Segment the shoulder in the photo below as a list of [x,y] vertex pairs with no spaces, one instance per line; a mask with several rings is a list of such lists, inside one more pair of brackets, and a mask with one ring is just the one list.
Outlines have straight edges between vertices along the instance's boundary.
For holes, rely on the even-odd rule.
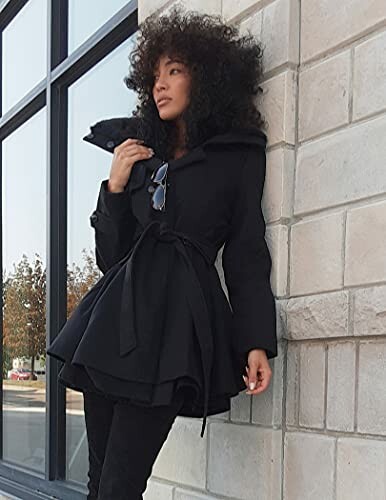
[[265,160],[266,150],[265,145],[256,143],[244,142],[228,142],[230,143],[212,144],[206,148],[206,152],[211,160],[215,163],[220,163],[224,166],[231,164],[232,169],[242,170],[243,168],[255,164],[265,165]]
[[262,130],[255,128],[247,127],[249,128],[238,128],[230,129],[226,132],[214,135],[205,140],[202,145],[206,147],[229,148],[236,150],[242,151],[251,147],[257,147],[265,149],[267,142],[267,136]]
[[240,196],[247,193],[256,193],[256,190],[261,193],[264,187],[266,174],[266,154],[265,147],[255,145],[251,145],[243,150],[243,159],[240,165],[238,188]]

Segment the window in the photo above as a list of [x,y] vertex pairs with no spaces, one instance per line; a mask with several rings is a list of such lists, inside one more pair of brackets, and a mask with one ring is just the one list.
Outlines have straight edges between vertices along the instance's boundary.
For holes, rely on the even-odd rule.
[[63,388],[57,377],[62,363],[50,357],[45,358],[46,342],[52,340],[87,289],[101,274],[95,263],[93,232],[88,219],[95,207],[101,181],[109,176],[112,155],[81,140],[95,121],[116,116],[129,116],[136,105],[136,96],[126,88],[123,80],[128,71],[128,57],[133,48],[138,24],[135,2],[91,0],[57,2],[45,0],[9,0],[0,4],[0,29],[2,33],[1,65],[2,71],[2,119],[0,127],[1,149],[2,255],[3,399],[0,409],[2,419],[0,457],[0,490],[22,498],[37,498],[41,493],[65,500],[85,499],[88,462],[82,393]]
[[8,26],[3,31],[2,78],[2,105],[3,113],[7,111],[23,97],[46,76],[47,66],[47,0],[30,0],[21,10]]
[[3,184],[2,188],[3,283],[3,294],[4,300],[3,321],[3,458],[29,468],[44,472],[45,462],[45,374],[46,314],[45,306],[46,292],[46,110],[43,108],[2,142],[3,167],[2,172]]
[[77,48],[112,16],[128,3],[127,0],[98,0],[69,0],[69,30],[68,37],[69,53]]

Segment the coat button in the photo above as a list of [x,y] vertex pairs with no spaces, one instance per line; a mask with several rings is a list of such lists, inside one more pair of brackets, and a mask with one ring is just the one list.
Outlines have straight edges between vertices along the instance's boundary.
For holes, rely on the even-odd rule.
[[93,223],[97,222],[98,220],[98,215],[95,213],[93,213],[90,217],[90,221]]
[[149,185],[147,189],[149,193],[153,193],[155,191],[155,187],[153,185]]
[[107,147],[109,148],[113,148],[115,146],[115,142],[113,140],[109,140],[106,144]]
[[86,137],[90,139],[94,138],[94,133],[89,133]]

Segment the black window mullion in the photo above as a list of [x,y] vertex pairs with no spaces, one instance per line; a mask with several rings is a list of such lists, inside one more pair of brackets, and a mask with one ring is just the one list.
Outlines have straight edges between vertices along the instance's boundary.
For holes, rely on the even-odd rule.
[[[67,310],[66,301],[67,269],[67,177],[66,173],[67,153],[67,89],[56,84],[50,88],[50,96],[47,95],[47,119],[50,142],[48,146],[48,155],[49,161],[47,194],[48,206],[47,245],[47,343],[52,342],[66,318]],[[46,366],[46,390],[47,408],[46,431],[46,479],[65,479],[65,405],[65,388],[58,381],[58,375],[61,365],[59,361],[47,355]]]
[[0,2],[0,10],[1,8],[0,17],[0,30],[3,31],[5,27],[9,24],[22,8],[24,7],[28,0],[11,0],[7,1]]
[[49,40],[50,44],[50,69],[52,70],[66,58],[68,54],[68,0],[51,0],[51,35]]
[[[4,399],[3,388],[3,363],[4,359],[3,354],[3,292],[1,293],[0,330],[0,355],[1,377],[0,395],[1,399],[0,410],[0,462],[3,458],[3,403]],[[3,173],[2,143],[0,138],[0,225],[0,258],[1,268],[3,271],[3,237],[2,239],[3,231],[3,217],[2,208],[3,204],[2,202],[3,184],[2,171]],[[0,89],[3,89],[3,75],[2,71],[3,65],[3,32],[1,29],[0,36]],[[1,291],[3,291],[3,273],[1,273],[0,280]],[[2,114],[2,99],[0,99],[0,117]]]
[[[59,81],[53,82],[51,78],[52,69],[67,56],[68,21],[68,0],[50,0],[48,8],[48,48],[47,111],[47,142],[48,172],[47,195],[48,204],[47,249],[47,345],[53,340],[67,316],[66,294],[67,280],[67,111],[67,87],[61,85]],[[62,363],[58,361],[47,355],[46,366],[46,398],[47,404],[46,427],[46,480],[65,479],[66,459],[66,397],[65,389],[58,381],[58,374]]]

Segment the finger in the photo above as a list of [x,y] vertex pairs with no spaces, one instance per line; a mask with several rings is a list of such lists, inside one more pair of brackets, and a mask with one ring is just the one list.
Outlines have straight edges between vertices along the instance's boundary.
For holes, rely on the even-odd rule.
[[268,386],[268,384],[269,383],[266,382],[262,383],[254,389],[253,390],[247,389],[246,393],[249,394],[257,394],[265,391]]
[[129,144],[118,150],[118,154],[123,155],[127,153],[134,154],[132,153],[139,152],[147,152],[153,151],[152,148],[148,148],[147,146],[144,146],[136,144]]
[[143,143],[144,141],[139,139],[133,138],[128,138],[122,142],[117,146],[114,149],[114,153],[117,152],[119,152],[127,146],[130,145],[138,145]]
[[271,376],[271,372],[264,371],[262,370],[258,385],[252,390],[249,389],[245,392],[248,394],[258,394],[266,390],[269,385],[270,380]]
[[263,384],[252,390],[248,389],[244,392],[247,394],[255,395],[263,392],[267,389],[268,385],[269,384]]
[[121,147],[130,144],[143,144],[144,142],[143,140],[135,138],[128,138],[121,143],[120,143],[118,147]]
[[133,154],[131,155],[127,155],[125,158],[129,159],[131,163],[135,163],[135,162],[143,159],[147,159],[153,156],[152,154],[140,152],[140,153]]
[[126,159],[132,161],[136,161],[139,159],[148,158],[152,157],[154,153],[153,153],[148,150],[140,150],[134,149],[136,150],[125,150],[119,153],[119,159]]
[[257,380],[258,382],[257,373],[257,364],[256,366],[252,365],[253,366],[249,367],[248,374],[248,386],[250,390],[254,390],[257,386]]

